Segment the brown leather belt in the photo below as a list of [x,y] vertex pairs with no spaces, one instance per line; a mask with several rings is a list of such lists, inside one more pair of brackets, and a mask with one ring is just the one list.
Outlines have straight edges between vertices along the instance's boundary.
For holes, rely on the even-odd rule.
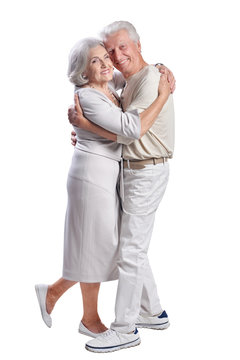
[[143,160],[123,160],[123,168],[130,168],[134,170],[135,169],[141,169],[145,168],[145,165],[149,165],[151,164],[155,165],[161,163],[163,163],[167,161],[167,158],[165,158],[161,157],[163,158],[154,158]]

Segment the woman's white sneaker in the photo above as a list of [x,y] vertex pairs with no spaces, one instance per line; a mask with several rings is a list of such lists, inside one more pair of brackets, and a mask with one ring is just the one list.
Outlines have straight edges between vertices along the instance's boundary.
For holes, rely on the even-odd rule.
[[141,341],[140,338],[137,328],[133,333],[127,334],[119,333],[119,332],[109,329],[101,335],[94,339],[86,343],[85,348],[90,351],[100,353],[111,352],[139,345]]
[[95,333],[87,329],[82,322],[82,320],[79,325],[79,327],[78,332],[85,335],[89,336],[93,338],[95,338],[105,333],[106,332],[99,333]]
[[47,313],[46,306],[46,300],[48,288],[48,285],[42,284],[37,284],[36,286],[35,284],[35,289],[38,300],[43,321],[49,328],[52,326],[52,321],[51,316]]

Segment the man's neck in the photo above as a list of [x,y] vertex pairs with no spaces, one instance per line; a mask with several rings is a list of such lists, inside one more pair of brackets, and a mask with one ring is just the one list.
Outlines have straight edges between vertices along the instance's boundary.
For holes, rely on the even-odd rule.
[[146,66],[149,64],[147,63],[142,59],[144,58],[141,58],[135,69],[131,72],[122,73],[125,79],[127,79],[132,76],[136,74],[140,71]]

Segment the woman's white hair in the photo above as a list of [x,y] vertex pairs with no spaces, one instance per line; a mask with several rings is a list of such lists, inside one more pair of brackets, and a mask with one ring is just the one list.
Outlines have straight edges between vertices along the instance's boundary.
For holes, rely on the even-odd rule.
[[81,86],[88,83],[88,79],[84,74],[85,69],[86,69],[89,52],[89,50],[100,45],[104,47],[104,46],[103,42],[99,39],[95,38],[84,38],[76,43],[70,52],[69,56],[68,75],[70,81],[77,86]]
[[130,22],[124,21],[116,21],[114,22],[103,28],[104,29],[100,32],[100,36],[103,41],[106,41],[107,37],[121,30],[125,30],[127,31],[130,38],[137,44],[140,39],[140,37],[137,32],[135,28]]

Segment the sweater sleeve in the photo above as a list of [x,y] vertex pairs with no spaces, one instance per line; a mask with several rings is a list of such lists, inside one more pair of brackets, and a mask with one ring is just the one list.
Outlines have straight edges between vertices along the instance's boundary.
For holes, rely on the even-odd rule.
[[104,95],[97,91],[91,89],[91,91],[78,92],[80,103],[83,110],[84,115],[87,119],[103,128],[116,134],[122,136],[133,139],[137,139],[140,137],[141,125],[140,118],[137,110],[131,110],[124,113],[120,108],[116,106],[107,99]]

